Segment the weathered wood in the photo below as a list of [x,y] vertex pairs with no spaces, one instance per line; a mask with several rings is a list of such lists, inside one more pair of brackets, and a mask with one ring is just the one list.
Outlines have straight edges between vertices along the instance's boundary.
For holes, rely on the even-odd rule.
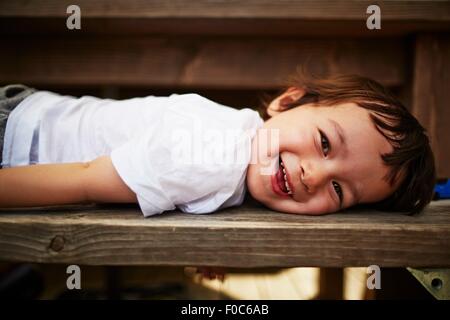
[[12,17],[0,17],[0,34],[9,35],[34,35],[38,34],[49,35],[108,35],[159,35],[163,34],[180,36],[187,35],[232,35],[247,36],[251,35],[266,36],[304,36],[309,37],[314,36],[367,37],[371,38],[399,36],[407,36],[413,33],[428,31],[441,32],[450,32],[450,22],[444,21],[383,21],[381,30],[368,30],[365,21],[353,20],[314,20],[286,18],[269,19],[249,18],[242,19],[230,18],[134,18],[82,18],[81,30],[67,30],[66,25],[66,17],[57,18],[27,17],[16,18]]
[[436,160],[437,169],[439,177],[450,177],[450,145],[449,141],[450,133],[450,110],[449,106],[450,96],[450,34],[419,35],[416,40],[414,68],[413,99],[413,106],[412,111],[422,124],[428,130]]
[[76,1],[82,13],[82,30],[73,32],[66,28],[66,8],[73,2],[60,0],[32,1],[0,1],[0,34],[107,34],[162,34],[257,35],[358,36],[370,37],[406,35],[422,31],[450,31],[450,3],[443,1],[376,1],[381,9],[383,27],[379,30],[368,30],[366,26],[367,7],[373,3],[364,1],[300,0],[275,1],[269,0],[219,1],[192,1],[182,0],[176,1],[108,0],[94,1],[84,0]]
[[[205,18],[293,18],[325,20],[329,19],[342,20],[366,20],[367,16],[366,11],[367,7],[373,3],[369,1],[336,0],[286,0],[282,1],[262,0],[218,1],[198,0],[194,1],[188,0],[154,0],[150,1],[142,0],[99,0],[95,1],[85,0],[79,0],[75,3],[81,8],[84,17],[108,17],[159,18],[194,18],[198,17]],[[376,2],[382,10],[383,20],[450,21],[450,4],[446,1],[415,0],[415,1],[391,0]],[[0,16],[27,17],[33,16],[52,17],[67,17],[66,8],[74,2],[67,0],[16,0],[0,2]]]
[[450,201],[433,202],[422,215],[406,216],[394,213],[368,212],[359,212],[355,209],[326,216],[305,216],[276,213],[255,204],[249,204],[208,215],[192,215],[173,212],[145,219],[135,206],[109,206],[61,207],[57,208],[0,211],[0,260],[48,263],[69,263],[99,265],[142,265],[260,267],[288,267],[301,266],[336,267],[377,265],[387,267],[450,267]]
[[404,83],[406,46],[402,40],[396,39],[359,40],[349,39],[320,39],[308,40],[302,39],[245,38],[225,37],[221,38],[193,37],[104,37],[100,38],[88,37],[35,37],[5,38],[6,45],[0,51],[0,83],[10,83],[14,82],[40,86],[51,85],[67,86],[82,85],[103,85],[204,88],[239,88],[270,89],[279,88],[287,77],[295,71],[298,65],[305,64],[318,73],[337,72],[356,73],[370,77],[390,86],[400,86]]

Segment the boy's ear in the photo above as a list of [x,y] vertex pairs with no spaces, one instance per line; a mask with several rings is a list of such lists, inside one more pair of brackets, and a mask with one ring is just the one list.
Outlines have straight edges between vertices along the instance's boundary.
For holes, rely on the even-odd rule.
[[267,114],[272,117],[288,109],[289,109],[289,104],[298,100],[305,94],[305,90],[300,88],[294,87],[289,87],[285,92],[276,98],[271,102],[267,108]]

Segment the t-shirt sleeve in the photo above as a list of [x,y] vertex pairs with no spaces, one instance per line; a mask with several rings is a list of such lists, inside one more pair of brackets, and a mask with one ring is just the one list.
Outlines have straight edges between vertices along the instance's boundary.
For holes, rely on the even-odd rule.
[[211,102],[196,95],[184,97],[183,103],[168,106],[155,125],[142,134],[133,138],[111,152],[111,158],[114,166],[125,183],[136,193],[139,204],[144,215],[149,216],[176,209],[190,213],[209,213],[218,209],[236,193],[237,188],[242,192],[245,176],[245,170],[248,164],[248,159],[236,163],[225,159],[227,155],[233,156],[237,149],[251,150],[245,146],[239,147],[239,143],[246,144],[247,139],[231,138],[223,135],[233,121],[239,120],[235,112],[223,107],[219,107]]
[[219,207],[227,196],[233,192],[233,186],[224,184],[224,177],[230,177],[231,172],[227,172],[218,166],[201,163],[192,163],[181,161],[174,151],[172,139],[177,137],[166,134],[163,129],[156,134],[149,132],[139,137],[133,138],[111,152],[112,162],[122,180],[136,194],[140,208],[145,217],[176,209],[190,213],[210,213]]
[[175,205],[166,196],[163,189],[159,183],[158,170],[158,165],[161,161],[162,152],[157,148],[161,146],[154,132],[149,130],[142,135],[131,139],[119,147],[112,150],[111,155],[112,162],[119,175],[127,186],[135,193],[141,210],[145,217],[162,213],[162,212],[175,209]]

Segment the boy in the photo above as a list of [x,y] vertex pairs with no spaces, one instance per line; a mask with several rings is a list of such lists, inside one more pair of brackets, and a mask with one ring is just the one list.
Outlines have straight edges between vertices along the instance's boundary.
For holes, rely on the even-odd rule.
[[[421,211],[432,199],[435,180],[434,159],[425,130],[400,102],[373,80],[356,76],[340,76],[320,79],[298,76],[289,88],[267,105],[265,122],[251,109],[235,110],[196,95],[173,95],[169,97],[148,97],[117,101],[87,97],[78,99],[45,92],[31,93],[11,113],[6,130],[2,165],[8,168],[0,170],[0,207],[35,206],[93,202],[138,202],[145,217],[174,209],[192,213],[206,213],[241,204],[246,190],[256,199],[272,209],[287,213],[308,214],[330,213],[356,205],[369,204],[378,209],[414,213]],[[228,143],[220,143],[210,133],[234,131]],[[240,161],[229,162],[211,161],[213,153],[223,157],[240,154]],[[186,143],[194,158],[201,152],[200,161],[183,158]],[[270,131],[268,142],[262,133]]]

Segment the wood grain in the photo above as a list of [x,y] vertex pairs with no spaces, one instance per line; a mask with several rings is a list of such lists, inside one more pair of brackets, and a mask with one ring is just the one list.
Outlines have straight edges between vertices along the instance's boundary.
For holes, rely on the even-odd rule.
[[229,209],[209,215],[195,215],[172,212],[145,219],[136,206],[116,206],[101,205],[7,210],[0,213],[0,260],[47,263],[71,263],[93,265],[144,265],[253,267],[337,267],[377,265],[387,267],[450,267],[450,201],[432,202],[423,214],[416,216],[406,216],[395,213],[370,212],[359,212],[355,209],[326,216],[306,216],[275,213],[256,204],[248,203],[241,207]]
[[[373,3],[369,1],[333,0],[285,0],[281,1],[263,0],[217,1],[199,0],[194,1],[186,0],[154,0],[150,1],[144,0],[99,0],[95,1],[85,0],[79,0],[75,3],[81,8],[84,17],[132,17],[161,18],[165,17],[172,18],[181,17],[226,18],[283,18],[357,20],[366,20],[367,16],[366,11],[367,7]],[[412,1],[391,0],[375,2],[380,6],[384,20],[439,20],[450,21],[450,4],[446,1],[432,1],[426,0]],[[67,16],[66,9],[74,1],[64,0],[15,0],[15,1],[0,1],[0,16],[24,16],[63,17]]]
[[383,20],[381,29],[375,30],[367,29],[365,21],[357,20],[317,20],[288,18],[194,18],[89,18],[83,17],[80,30],[67,30],[66,25],[66,17],[0,17],[0,35],[62,35],[66,36],[81,35],[162,35],[207,35],[272,36],[335,37],[357,37],[374,38],[400,36],[407,36],[419,32],[450,32],[450,21],[432,20],[415,20],[387,21]]
[[68,86],[87,85],[104,85],[203,88],[275,89],[283,85],[286,78],[293,73],[300,64],[305,64],[318,74],[340,72],[361,74],[379,81],[388,86],[400,86],[404,82],[406,49],[404,41],[397,39],[324,39],[211,37],[154,37],[150,36],[106,37],[30,37],[11,37],[3,39],[9,44],[0,50],[0,83],[22,83],[41,86],[50,85]]
[[119,34],[123,35],[140,34],[173,34],[182,35],[186,34],[219,35],[275,35],[379,37],[384,36],[405,36],[421,31],[450,32],[450,3],[446,1],[376,1],[381,10],[382,25],[380,30],[368,30],[366,26],[367,8],[371,1],[293,0],[274,1],[270,0],[215,1],[159,0],[148,1],[140,0],[102,0],[98,1],[82,0],[76,1],[81,10],[82,24],[81,30],[71,31],[66,28],[66,8],[73,2],[57,0],[20,0],[16,1],[0,1],[0,34],[62,34],[68,36],[72,34]]

